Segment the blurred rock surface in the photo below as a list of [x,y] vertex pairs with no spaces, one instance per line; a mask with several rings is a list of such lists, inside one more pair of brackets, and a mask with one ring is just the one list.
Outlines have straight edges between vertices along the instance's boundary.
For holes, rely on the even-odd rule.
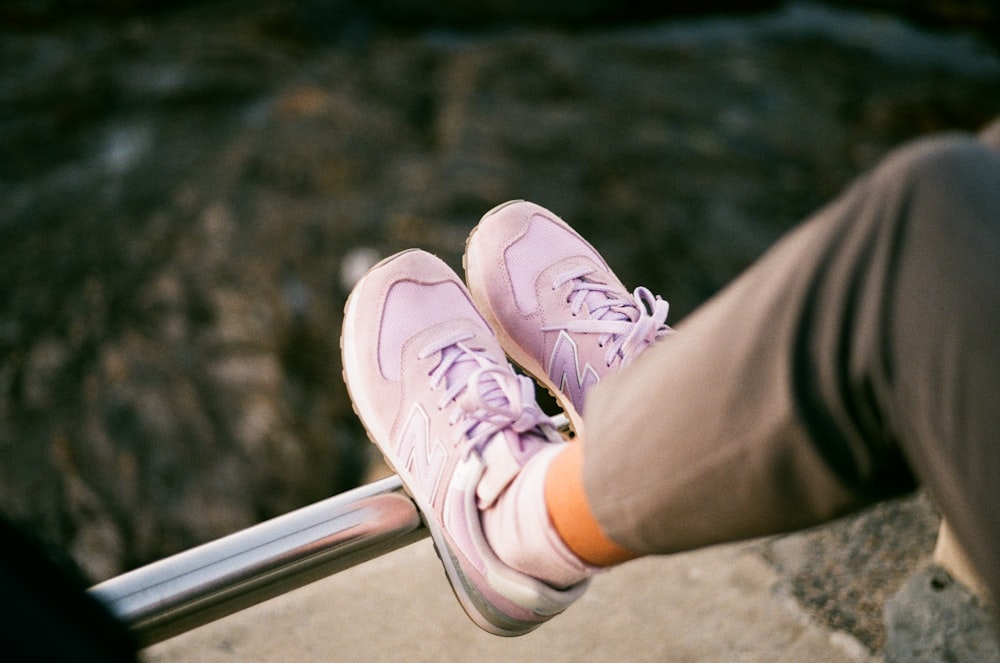
[[943,568],[931,564],[921,568],[909,578],[902,588],[885,603],[885,618],[887,634],[884,656],[886,663],[937,663],[943,661],[978,663],[1000,663],[1000,633],[997,629],[996,614],[978,598],[952,579]]
[[[792,3],[772,12],[564,27],[550,22],[490,27],[380,25],[377,14],[417,5],[387,0],[362,19],[346,2],[23,1],[4,5],[0,43],[0,508],[70,554],[96,581],[344,489],[361,480],[371,455],[341,383],[338,341],[341,309],[352,278],[380,255],[415,245],[433,250],[458,269],[465,236],[484,211],[508,198],[534,199],[570,220],[603,251],[626,283],[645,283],[670,299],[674,323],[722,286],[788,229],[901,141],[937,130],[975,130],[1000,112],[1000,57],[975,32],[922,29],[887,15]],[[848,573],[841,599],[858,586],[851,569],[803,565],[802,584]],[[485,3],[482,11],[512,6],[608,8],[598,3]],[[894,545],[893,518],[878,520],[879,551]],[[885,640],[882,631],[859,638],[874,649]],[[800,588],[800,601],[823,603]]]

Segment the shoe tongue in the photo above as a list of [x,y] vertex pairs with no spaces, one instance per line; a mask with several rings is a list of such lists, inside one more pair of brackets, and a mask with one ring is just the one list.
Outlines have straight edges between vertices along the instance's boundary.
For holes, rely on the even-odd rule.
[[484,472],[476,488],[477,501],[480,510],[491,506],[518,474],[524,465],[540,448],[549,442],[534,432],[518,433],[511,429],[505,429],[496,433],[483,448],[480,454],[485,466]]

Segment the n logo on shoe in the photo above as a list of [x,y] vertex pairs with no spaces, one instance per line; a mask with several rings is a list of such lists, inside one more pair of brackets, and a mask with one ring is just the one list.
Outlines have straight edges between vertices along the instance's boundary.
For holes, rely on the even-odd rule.
[[409,476],[408,485],[415,485],[430,502],[434,501],[445,466],[447,451],[443,444],[438,440],[431,442],[429,432],[429,417],[420,405],[414,405],[410,412],[402,429],[396,449],[396,458],[402,461],[402,467],[397,467],[397,470],[405,470]]
[[574,406],[578,411],[582,410],[584,397],[588,389],[599,381],[599,375],[588,363],[580,370],[577,345],[567,332],[562,330],[557,338],[551,355],[547,373],[549,377],[558,387],[561,392],[569,397]]

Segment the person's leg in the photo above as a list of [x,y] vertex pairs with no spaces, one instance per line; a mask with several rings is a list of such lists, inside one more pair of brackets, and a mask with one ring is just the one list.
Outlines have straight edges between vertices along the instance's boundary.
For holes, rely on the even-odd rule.
[[[899,293],[898,316],[891,331],[897,345],[897,355],[910,361],[899,361],[897,407],[910,415],[901,417],[901,443],[918,476],[927,484],[951,531],[994,599],[1000,599],[1000,470],[1000,385],[1000,160],[1000,122],[980,136],[997,151],[978,159],[942,158],[949,177],[932,178],[923,184],[928,214],[918,215],[911,232],[914,239],[899,278],[911,287]],[[957,198],[956,204],[942,204],[950,193]],[[907,333],[908,329],[920,327],[923,334]],[[932,308],[934,318],[925,320]]]
[[620,548],[638,554],[666,553],[814,525],[878,499],[899,494],[915,486],[914,474],[926,484],[994,594],[1000,587],[1000,492],[995,491],[1000,469],[1000,350],[1000,155],[971,138],[955,136],[924,141],[896,152],[831,205],[783,240],[743,276],[680,324],[678,333],[596,388],[587,401],[582,452],[584,493],[602,534]]
[[[684,331],[664,342],[666,304],[642,288],[629,295],[589,248],[574,256],[569,229],[539,208],[525,215],[521,237],[560,257],[560,264],[534,273],[518,293],[499,291],[497,309],[467,291],[443,263],[421,252],[407,252],[382,262],[357,284],[347,305],[342,343],[346,382],[361,418],[414,497],[430,529],[456,593],[475,622],[492,632],[511,636],[532,629],[576,600],[594,569],[640,554],[668,552],[809,525],[914,485],[900,445],[951,516],[967,512],[973,527],[957,526],[956,533],[996,587],[997,498],[989,489],[997,473],[996,414],[987,411],[1000,392],[993,341],[1000,332],[996,264],[1000,158],[969,141],[956,140],[908,149],[778,246],[764,260],[683,324]],[[498,329],[502,341],[522,342],[549,386],[565,392],[587,422],[579,445],[557,442],[522,379],[510,372],[495,338],[472,304],[471,297],[494,326],[508,314],[523,336]],[[514,250],[509,244],[486,258],[496,279],[480,274],[480,285],[506,284],[540,252]],[[965,483],[935,465],[939,445],[948,448],[943,464],[965,468]],[[940,236],[943,221],[958,215],[958,239]],[[937,445],[934,435],[955,433],[956,421],[964,434]],[[942,362],[920,361],[921,352],[942,352]],[[979,312],[983,329],[964,337]],[[932,276],[958,279],[952,288]]]
[[[977,570],[969,559],[968,555],[956,539],[953,531],[946,519],[942,519],[933,555],[934,562],[943,568],[955,579],[977,596],[989,600],[986,584]],[[1000,151],[1000,118],[997,118],[980,132],[980,140],[994,149]]]

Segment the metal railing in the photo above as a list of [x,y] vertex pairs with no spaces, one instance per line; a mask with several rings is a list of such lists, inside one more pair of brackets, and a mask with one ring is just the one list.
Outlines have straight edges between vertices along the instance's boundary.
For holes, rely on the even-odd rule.
[[108,606],[113,614],[129,627],[142,646],[151,645],[429,536],[414,503],[403,491],[398,476],[392,476],[283,515],[102,582],[88,591]]
[[[110,579],[90,588],[90,593],[108,606],[112,613],[130,629],[143,647],[156,643],[392,551],[429,536],[414,502],[403,490],[400,478],[393,475],[275,518]],[[570,422],[564,413],[553,416],[553,422],[565,437],[569,435]]]

